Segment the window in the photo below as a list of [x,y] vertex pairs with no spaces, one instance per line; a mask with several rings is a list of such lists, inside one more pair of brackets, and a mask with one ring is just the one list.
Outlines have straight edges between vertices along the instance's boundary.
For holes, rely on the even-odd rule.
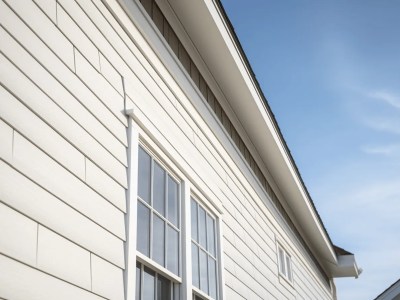
[[290,282],[293,282],[292,268],[292,264],[290,255],[279,245],[278,246],[278,260],[279,270],[279,274]]
[[[181,231],[180,226],[180,184],[167,172],[165,168],[152,157],[141,147],[139,147],[138,162],[138,187],[137,210],[137,250],[146,257],[150,258],[149,262],[155,269],[162,267],[168,271],[160,270],[163,274],[170,272],[179,277],[181,261],[180,252]],[[168,300],[179,299],[179,295],[177,296],[179,285],[162,276],[155,271],[138,264],[137,269],[136,294],[136,299],[140,300],[155,299],[159,300],[168,299]]]
[[180,300],[180,294],[179,285],[143,265],[137,262],[136,269],[136,300]]
[[[191,198],[191,219],[192,263],[192,285],[213,299],[218,299],[218,281],[217,266],[216,219],[195,200]],[[192,299],[201,299],[196,296]]]

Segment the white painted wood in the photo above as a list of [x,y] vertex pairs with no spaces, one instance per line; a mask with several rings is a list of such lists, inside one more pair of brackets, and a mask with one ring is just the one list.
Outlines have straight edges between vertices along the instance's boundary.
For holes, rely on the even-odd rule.
[[130,116],[128,122],[128,139],[129,143],[128,150],[128,188],[126,202],[127,212],[125,216],[125,221],[127,240],[124,245],[125,255],[124,287],[125,299],[132,299],[136,297],[136,260],[137,226],[137,199],[138,189],[137,184],[139,145],[139,137],[138,126]]
[[27,107],[23,104],[11,94],[3,89],[0,93],[3,101],[0,107],[0,116],[23,135],[27,137],[39,147],[70,171],[83,180],[85,179],[85,159],[82,153],[81,153],[60,135],[44,122]]
[[[0,152],[0,157],[9,160],[11,160],[12,156],[13,144],[13,129],[2,120],[0,118],[0,139],[1,143]],[[0,117],[3,118],[3,114],[1,113],[0,112]]]
[[42,226],[39,226],[38,237],[37,267],[44,271],[68,282],[75,284],[88,290],[91,290],[91,275],[90,252],[80,247],[57,234]]
[[182,271],[183,284],[182,282],[183,299],[190,299],[192,294],[192,279],[191,240],[191,186],[190,181],[186,180],[181,183],[182,190],[181,194],[182,208],[182,246]]
[[0,195],[1,201],[36,221],[52,229],[77,244],[122,268],[125,268],[124,257],[123,241],[104,229],[76,210],[27,178],[19,172],[0,160]]
[[0,297],[7,299],[24,300],[22,299],[39,300],[52,300],[56,299],[61,300],[79,299],[84,300],[96,300],[105,299],[92,293],[47,274],[4,256],[0,254],[0,269],[2,270],[0,273]]
[[[0,75],[1,79],[11,92],[40,117],[44,118],[48,124],[63,135],[77,148],[96,163],[114,178],[123,185],[126,185],[126,171],[125,166],[121,163],[85,130],[80,126],[45,94],[40,90],[25,76],[18,70],[1,54],[0,57],[0,64],[5,72]],[[5,93],[4,88],[1,87],[1,92]]]
[[91,254],[91,263],[92,285],[92,290],[96,293],[105,297],[111,300],[124,300],[124,291],[123,270],[111,264],[95,255]]
[[19,168],[22,172],[47,189],[61,199],[94,221],[120,238],[125,240],[124,214],[80,180],[70,173],[35,146],[19,134],[14,134],[14,159],[12,163]]
[[94,164],[94,163],[87,159],[86,162],[86,182],[99,193],[107,199],[122,211],[126,212],[126,189],[118,183],[103,171]]
[[117,118],[121,119],[122,122],[125,122],[126,117],[123,113],[124,107],[124,100],[121,94],[119,94],[99,72],[94,68],[90,64],[78,51],[75,51],[75,61],[76,73],[80,78],[97,96],[113,113]]
[[0,253],[4,254],[19,260],[32,266],[36,265],[37,234],[38,230],[38,224],[14,210],[5,205],[0,202]]
[[34,1],[44,12],[51,20],[55,25],[57,23],[56,8],[56,0],[34,0]]
[[68,38],[74,46],[76,48],[83,54],[98,71],[100,70],[99,58],[99,54],[98,50],[94,45],[88,38],[85,33],[71,18],[65,11],[62,6],[57,3],[57,25],[60,29]]
[[[18,15],[22,19],[27,23],[30,27],[46,44],[51,50],[55,52],[60,59],[73,71],[74,67],[73,46],[61,32],[56,28],[52,22],[38,7],[33,1],[23,0],[8,0],[7,3]],[[5,12],[4,15],[8,18],[13,16]],[[4,9],[4,4],[1,4],[0,11]],[[3,20],[3,14],[2,16],[2,22]]]
[[[119,122],[107,108],[86,87],[73,72],[71,72],[43,42],[4,4],[0,1],[0,16],[2,20],[2,24],[13,36],[17,40],[40,62],[43,66],[41,66],[32,60],[25,60],[21,61],[23,52],[18,51],[18,46],[10,38],[9,34],[5,33],[2,27],[2,49],[6,54],[20,68],[40,86],[55,100],[62,99],[65,101],[57,103],[79,123],[83,125],[96,138],[103,141],[106,147],[111,139],[110,131],[116,137],[125,145],[127,145],[125,126]],[[44,71],[43,65],[47,69],[48,74]],[[49,85],[53,89],[48,89]]]
[[124,94],[122,81],[122,77],[104,56],[104,55],[100,53],[100,66],[102,75],[106,78],[111,85],[122,95]]

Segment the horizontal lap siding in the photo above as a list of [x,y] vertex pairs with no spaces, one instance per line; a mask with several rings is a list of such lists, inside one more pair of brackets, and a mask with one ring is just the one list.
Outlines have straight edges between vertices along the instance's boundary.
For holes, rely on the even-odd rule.
[[[11,287],[22,286],[38,298],[44,297],[39,287],[52,284],[49,295],[57,289],[72,299],[123,299],[122,271],[124,267],[123,243],[126,238],[124,223],[127,156],[126,118],[123,114],[125,91],[128,109],[133,107],[145,130],[204,194],[222,208],[225,292],[226,299],[294,299],[299,297],[314,299],[329,299],[330,295],[318,281],[317,275],[307,264],[306,254],[299,248],[293,254],[295,284],[293,289],[279,283],[275,238],[285,239],[294,250],[296,246],[273,213],[263,204],[267,197],[246,174],[235,161],[241,155],[226,150],[227,137],[216,135],[210,126],[218,126],[218,119],[202,116],[191,101],[199,101],[199,95],[186,83],[184,88],[160,61],[136,27],[130,23],[129,36],[118,22],[127,23],[127,17],[115,1],[85,0],[34,0],[0,1],[0,55],[1,77],[0,96],[5,105],[0,106],[0,137],[2,141],[0,168],[0,198],[5,211],[12,210],[15,216],[2,222],[14,222],[20,217],[29,225],[26,233],[15,227],[15,234],[28,236],[26,253],[17,253],[18,258],[8,256],[14,244],[0,245],[0,264],[11,274],[21,273],[27,281],[34,275],[36,285],[0,276],[0,287],[7,283]],[[82,264],[66,266],[57,258],[64,253],[75,257]],[[5,291],[0,288],[0,298],[24,297],[16,288]],[[43,253],[47,253],[55,260],[47,261]],[[121,20],[116,20],[112,13],[117,14]]]
[[[296,281],[293,288],[279,282],[275,240],[277,236],[286,240],[295,249],[298,244],[289,242],[294,237],[288,235],[281,225],[281,220],[275,218],[273,213],[265,209],[263,202],[266,196],[256,192],[224,149],[225,147],[213,133],[195,108],[171,75],[165,72],[164,67],[132,25],[129,33],[136,38],[133,43],[101,1],[78,1],[78,5],[85,9],[87,18],[79,14],[74,2],[70,5],[61,3],[73,18],[90,19],[95,26],[88,34],[93,41],[98,40],[100,52],[113,54],[107,57],[112,65],[126,80],[128,104],[134,106],[134,112],[143,127],[157,143],[181,168],[184,173],[205,192],[208,197],[223,207],[224,212],[222,216],[225,236],[223,244],[226,264],[225,277],[227,295],[235,295],[235,299],[294,299],[300,296],[301,290],[297,291]],[[318,277],[309,266],[304,264],[302,259],[296,267],[295,276],[310,274],[310,281],[302,284],[311,297],[316,294],[322,299],[329,299],[330,295],[318,282]],[[296,265],[296,255],[308,256],[299,248],[292,254]],[[115,1],[107,1],[111,8],[116,8]],[[112,49],[104,42],[104,38],[110,42]],[[94,5],[98,10],[92,9]],[[113,13],[122,12],[117,10]]]
[[7,299],[123,299],[124,287],[123,283],[126,199],[127,175],[127,119],[124,115],[124,105],[122,77],[81,28],[55,0],[0,0],[0,141],[0,228],[0,298]]
[[[177,92],[172,100],[166,92],[163,98],[153,96],[157,93],[152,90],[152,95],[142,88],[138,88],[141,92],[139,97],[134,97],[135,113],[143,125],[174,160],[179,161],[182,167],[194,180],[210,198],[218,197],[212,200],[223,205],[224,212],[222,216],[225,236],[224,245],[224,258],[227,266],[225,270],[225,281],[230,293],[234,290],[238,298],[257,299],[293,299],[300,297],[301,287],[298,292],[295,280],[294,287],[281,283],[278,276],[278,271],[275,238],[284,239],[290,244],[290,248],[295,250],[293,254],[294,264],[297,264],[296,256],[301,256],[302,260],[295,266],[302,271],[296,271],[295,276],[303,276],[303,273],[310,274],[310,279],[307,283],[306,292],[313,298],[315,294],[322,299],[330,299],[331,295],[321,284],[318,277],[313,268],[303,262],[308,261],[306,252],[302,249],[298,242],[290,241],[296,238],[281,226],[282,219],[276,219],[275,214],[260,208],[266,199],[261,200],[259,196],[266,197],[255,191],[243,176],[235,164],[223,150],[223,145],[216,143],[215,137],[208,129],[207,124],[198,119],[198,112],[193,110],[193,106],[188,99]],[[154,78],[162,90],[164,82],[173,90],[168,78]],[[158,61],[154,60],[152,64],[158,66]]]

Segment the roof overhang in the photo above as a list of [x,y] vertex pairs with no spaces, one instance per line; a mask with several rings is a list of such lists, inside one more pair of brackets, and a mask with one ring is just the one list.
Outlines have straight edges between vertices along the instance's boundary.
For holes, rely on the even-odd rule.
[[280,131],[250,68],[239,44],[219,3],[212,1],[189,1],[169,0],[170,6],[175,12],[218,84],[268,169],[290,209],[288,213],[297,225],[298,230],[328,274],[333,275],[358,276],[353,254],[353,269],[349,268],[350,258],[346,256],[337,256],[334,248],[304,185]]

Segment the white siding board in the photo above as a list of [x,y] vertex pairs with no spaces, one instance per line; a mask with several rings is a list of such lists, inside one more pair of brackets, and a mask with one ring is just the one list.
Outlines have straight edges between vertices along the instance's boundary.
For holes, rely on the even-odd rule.
[[[29,26],[46,44],[51,49],[56,53],[59,58],[73,71],[74,68],[73,46],[51,21],[37,6],[34,2],[27,0],[10,0],[6,2]],[[3,17],[7,18],[11,17],[4,8],[4,4],[0,2],[0,11],[5,11],[1,16],[3,22]]]
[[104,56],[101,52],[100,55],[100,61],[101,73],[115,89],[122,95],[124,95],[123,85],[122,81],[122,77],[110,63]]
[[57,2],[57,25],[60,29],[68,38],[71,42],[78,50],[84,54],[84,55],[90,62],[98,71],[100,70],[99,57],[99,51],[77,24],[73,20]]
[[111,264],[95,255],[92,254],[91,258],[92,274],[92,290],[96,293],[105,297],[112,300],[124,300],[124,288],[123,273],[121,269]]
[[246,299],[239,294],[232,288],[231,287],[226,285],[224,289],[225,295],[225,299],[233,299],[237,300]]
[[26,299],[35,300],[69,300],[73,299],[88,300],[99,300],[104,298],[47,274],[4,256],[0,255],[0,284],[0,297],[4,297],[5,299],[22,300]]
[[76,209],[120,238],[125,240],[124,214],[80,180],[65,169],[39,149],[19,134],[15,133],[14,138],[14,154],[13,165],[18,166],[22,172],[47,189]]
[[[102,140],[106,147],[115,136],[126,146],[127,140],[125,127],[78,78],[72,71],[68,69],[48,47],[4,4],[0,1],[0,16],[2,23],[18,42],[22,44],[42,65],[34,62],[30,63],[26,60],[22,65],[19,56],[12,55],[15,53],[6,49],[11,46],[11,50],[18,50],[18,48],[7,33],[2,32],[2,49],[26,74],[37,82],[50,96],[56,100],[63,98],[64,102],[59,101],[58,104],[75,119],[78,123],[82,124],[91,134],[99,140]],[[20,56],[24,51],[17,51]],[[53,76],[45,75],[48,71]],[[47,84],[40,84],[44,81]],[[101,122],[103,126],[98,123]]]
[[[77,51],[75,51],[75,57],[76,73],[80,78],[91,90],[113,113],[117,117],[123,122],[127,121],[126,120],[126,116],[122,113],[124,113],[124,99],[95,68],[93,68],[87,60]],[[126,160],[124,163],[126,164]]]
[[118,238],[101,227],[82,214],[77,211],[8,165],[0,160],[0,194],[0,200],[36,221],[54,230],[60,234],[88,250],[98,255],[120,267],[124,267],[124,254],[123,241]]
[[59,278],[82,287],[88,290],[91,290],[91,276],[90,253],[86,250],[82,248],[42,226],[39,226],[38,239],[37,267],[42,270]]
[[[1,143],[0,150],[0,157],[3,158],[10,160],[12,158],[13,144],[13,128],[12,128],[3,121],[1,120],[3,117],[1,113],[0,116],[0,139]],[[1,104],[0,108],[0,110],[2,106]]]
[[0,63],[5,73],[0,73],[0,78],[5,86],[27,106],[58,132],[62,134],[67,139],[77,148],[100,166],[123,185],[126,186],[127,179],[125,166],[121,163],[83,128],[81,127],[68,115],[45,94],[39,89],[24,75],[2,55],[0,55]]
[[117,207],[122,211],[126,212],[126,192],[125,188],[120,185],[113,179],[89,160],[86,160],[86,182],[91,186],[99,193],[106,198]]
[[43,11],[51,20],[55,25],[57,23],[56,8],[56,0],[34,0],[34,1]]
[[38,228],[38,224],[30,219],[5,205],[0,202],[0,252],[30,265],[36,265],[37,234]]
[[3,102],[0,108],[0,116],[12,126],[21,133],[32,140],[37,145],[70,171],[83,180],[85,179],[85,159],[82,154],[49,126],[45,123],[11,94],[1,88],[0,94]]

